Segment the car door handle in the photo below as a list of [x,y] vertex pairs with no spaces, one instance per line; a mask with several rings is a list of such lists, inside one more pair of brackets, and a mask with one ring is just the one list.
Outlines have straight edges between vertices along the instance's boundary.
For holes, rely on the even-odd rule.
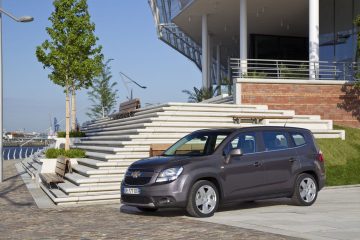
[[255,162],[254,165],[256,167],[258,167],[262,165],[260,162]]
[[294,158],[290,158],[289,161],[290,162],[292,163],[296,161],[296,159]]

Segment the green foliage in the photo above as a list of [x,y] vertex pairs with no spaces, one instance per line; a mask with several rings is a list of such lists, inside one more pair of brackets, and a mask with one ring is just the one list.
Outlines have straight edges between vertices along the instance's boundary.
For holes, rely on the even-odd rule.
[[341,127],[337,126],[336,129],[342,129],[346,130],[346,140],[334,139],[317,139],[317,143],[324,154],[326,171],[327,179],[326,184],[330,186],[338,185],[355,184],[360,184],[360,129],[345,127]]
[[72,149],[65,151],[67,150],[62,149],[58,149],[50,148],[52,149],[48,149],[45,153],[46,158],[57,158],[60,156],[68,157],[69,158],[84,158],[85,156],[85,151],[84,151],[80,149]]
[[243,76],[246,77],[253,78],[257,78],[261,79],[262,78],[266,78],[267,76],[267,74],[263,72],[251,71],[253,72],[248,72]]
[[48,20],[52,23],[51,27],[45,28],[51,40],[45,40],[36,50],[36,54],[38,61],[42,63],[43,67],[52,70],[48,77],[56,84],[64,87],[67,93],[70,87],[74,91],[83,88],[88,88],[92,84],[91,80],[101,72],[102,61],[101,46],[96,47],[96,43],[98,39],[94,34],[95,24],[90,22],[90,15],[88,11],[87,0],[54,0],[53,3],[55,9]]
[[92,90],[88,92],[89,99],[93,104],[86,115],[92,119],[96,119],[108,116],[112,111],[116,104],[118,90],[113,88],[118,84],[115,82],[111,83],[112,74],[111,73],[111,68],[109,64],[112,59],[108,59],[102,66],[102,71],[100,75],[93,80]]
[[309,73],[308,65],[302,63],[299,67],[288,67],[288,66],[284,64],[280,64],[279,67],[279,77],[282,78],[286,79],[290,78],[297,79],[308,79],[308,71]]
[[226,85],[228,89],[227,93],[228,95],[232,95],[232,90],[233,82],[227,77],[225,77],[223,78],[221,83],[224,85]]
[[[71,131],[69,134],[71,139],[72,138],[79,138],[84,137],[87,135],[83,132],[79,131]],[[66,132],[57,132],[57,137],[60,138],[65,138],[66,136]]]
[[188,90],[183,90],[182,92],[188,95],[188,102],[193,102],[193,103],[198,102],[205,101],[203,100],[209,99],[215,96],[219,88],[220,87],[217,87],[214,89],[211,87],[207,89],[203,88],[199,89],[195,87],[194,87],[192,92]]

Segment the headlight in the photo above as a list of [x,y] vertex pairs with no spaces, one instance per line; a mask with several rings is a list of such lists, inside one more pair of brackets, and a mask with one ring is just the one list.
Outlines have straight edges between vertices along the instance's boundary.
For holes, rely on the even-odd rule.
[[169,168],[162,171],[158,176],[156,180],[156,182],[168,182],[176,180],[181,173],[182,173],[183,169],[183,167],[176,167],[172,168]]

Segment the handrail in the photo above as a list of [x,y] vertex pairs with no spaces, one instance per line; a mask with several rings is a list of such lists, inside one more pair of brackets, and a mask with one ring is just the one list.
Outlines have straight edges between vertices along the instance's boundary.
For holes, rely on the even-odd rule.
[[360,62],[347,62],[325,61],[319,61],[289,60],[256,59],[246,59],[244,60],[235,58],[231,58],[230,61],[231,73],[233,78],[252,78],[275,79],[306,79],[329,80],[359,81],[360,75]]

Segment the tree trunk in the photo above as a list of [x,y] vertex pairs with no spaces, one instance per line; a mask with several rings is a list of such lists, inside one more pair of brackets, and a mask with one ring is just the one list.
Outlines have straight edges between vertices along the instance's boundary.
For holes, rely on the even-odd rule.
[[72,100],[71,109],[72,107],[71,116],[71,127],[72,131],[76,131],[76,93],[74,89],[72,91]]
[[66,130],[66,137],[65,146],[65,150],[69,150],[70,148],[70,138],[69,134],[70,130],[70,103],[69,92],[69,88],[70,87],[66,86],[66,118],[65,122]]

